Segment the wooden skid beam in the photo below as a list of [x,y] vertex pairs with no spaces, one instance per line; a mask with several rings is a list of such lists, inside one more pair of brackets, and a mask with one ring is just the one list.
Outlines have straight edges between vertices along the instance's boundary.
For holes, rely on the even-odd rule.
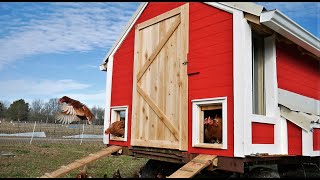
[[201,154],[197,156],[189,162],[175,172],[167,178],[191,178],[205,168],[213,163],[213,161],[218,157],[215,155],[207,155]]
[[103,157],[107,156],[122,149],[122,147],[118,146],[110,146],[98,152],[93,154],[88,154],[90,155],[79,160],[75,160],[75,161],[65,166],[62,166],[57,170],[50,173],[46,173],[42,176],[39,178],[55,178],[60,177],[68,173],[73,170],[83,166],[89,163],[99,159]]

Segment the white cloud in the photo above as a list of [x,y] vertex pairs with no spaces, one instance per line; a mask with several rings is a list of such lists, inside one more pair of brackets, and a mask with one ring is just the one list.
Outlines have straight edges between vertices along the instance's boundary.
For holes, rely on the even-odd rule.
[[[55,3],[50,4],[49,12],[41,12],[48,9],[39,10],[39,5],[35,6],[42,18],[31,16],[32,11],[28,9],[28,14],[24,14],[23,19],[12,15],[12,20],[18,24],[8,23],[5,27],[9,29],[5,36],[0,35],[0,69],[7,64],[13,63],[15,61],[31,55],[49,53],[67,53],[71,51],[85,52],[100,47],[106,48],[111,47],[114,42],[122,31],[125,25],[129,20],[139,3]],[[0,17],[1,20],[7,19],[7,21],[11,21],[10,15],[6,14],[5,17]],[[25,18],[30,17],[31,19]],[[24,19],[27,21],[23,22]]]
[[22,80],[5,80],[0,82],[0,94],[3,96],[14,96],[23,94],[24,95],[50,95],[59,93],[63,92],[67,92],[71,90],[79,90],[87,88],[91,86],[92,85],[80,83],[73,80],[68,79],[60,80],[24,80],[20,79]]

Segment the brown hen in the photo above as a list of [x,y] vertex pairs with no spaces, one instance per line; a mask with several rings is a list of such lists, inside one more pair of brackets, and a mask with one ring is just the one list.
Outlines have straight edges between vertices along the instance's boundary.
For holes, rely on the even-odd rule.
[[124,120],[122,119],[119,120],[121,121],[116,121],[111,124],[108,129],[105,130],[106,135],[107,134],[111,134],[119,137],[123,137],[124,136],[125,124]]
[[80,102],[76,100],[70,98],[66,96],[63,96],[63,97],[59,99],[60,107],[59,105],[60,113],[59,111],[55,118],[64,124],[69,124],[75,121],[86,120],[88,121],[88,124],[91,124],[95,117],[94,116],[91,112],[87,106]]
[[220,116],[219,118],[217,114],[213,120],[210,116],[204,120],[204,136],[205,142],[210,143],[222,143],[222,120]]

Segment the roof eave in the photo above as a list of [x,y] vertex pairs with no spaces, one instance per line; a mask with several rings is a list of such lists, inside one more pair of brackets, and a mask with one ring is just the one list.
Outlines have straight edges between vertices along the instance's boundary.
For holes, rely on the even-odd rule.
[[262,12],[260,16],[260,23],[270,28],[285,37],[302,47],[308,51],[319,57],[320,47],[320,43],[319,39],[300,26],[292,20],[286,16],[278,10],[271,10],[273,11]]
[[128,22],[126,26],[123,30],[121,34],[117,40],[110,49],[107,54],[103,60],[101,65],[100,66],[100,70],[105,70],[105,64],[107,63],[109,56],[113,53],[117,46],[122,40],[126,36],[127,32],[128,31],[130,30],[132,25],[135,23],[136,19],[139,14],[141,10],[143,10],[147,3],[148,2],[142,2],[135,12],[134,14]]

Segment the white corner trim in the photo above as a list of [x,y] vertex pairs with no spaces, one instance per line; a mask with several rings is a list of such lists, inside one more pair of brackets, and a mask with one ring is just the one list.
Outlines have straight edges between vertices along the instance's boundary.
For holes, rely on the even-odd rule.
[[103,58],[102,64],[104,64],[107,59],[114,54],[114,52],[118,49],[120,45],[127,35],[137,20],[138,19],[145,8],[147,6],[148,2],[142,2],[135,12],[134,14],[129,21],[126,26],[123,30],[121,34],[117,40],[110,49],[104,59]]
[[247,21],[244,17],[243,12],[238,10],[234,10],[233,17],[233,80],[234,102],[234,157],[244,157],[252,141],[251,132],[251,121],[248,120],[252,111],[252,98],[251,94],[252,88],[252,56],[251,52],[252,44],[252,39],[251,28]]
[[288,154],[288,139],[287,124],[287,120],[284,118],[280,117],[279,120],[280,122],[279,126],[280,124],[279,128],[280,126],[279,134],[277,134],[280,138],[279,146],[280,148],[279,150],[281,154]]
[[294,42],[314,54],[318,56],[320,55],[320,40],[309,32],[293,21],[278,10],[272,10],[274,11],[269,11],[261,13],[260,20],[260,22],[273,30]]
[[222,104],[222,147],[217,149],[227,149],[227,136],[228,132],[227,125],[228,119],[227,112],[227,97],[218,97],[216,98],[208,98],[191,100],[192,104],[192,147],[196,147],[200,143],[200,139],[199,137],[200,133],[201,132],[199,124],[204,122],[199,118],[201,109],[200,108],[201,105],[216,104]]
[[[320,150],[314,151],[313,148],[313,132],[309,131],[302,130],[302,155],[305,156],[320,156]],[[312,128],[320,128],[320,124],[312,124]]]
[[109,126],[110,124],[110,115],[111,97],[111,91],[112,83],[113,65],[113,56],[110,56],[109,59],[107,70],[108,68],[108,70],[106,74],[106,92],[105,109],[104,120],[103,138],[103,143],[105,144],[109,144],[109,135],[106,135],[104,132]]
[[[111,111],[111,123],[115,122],[116,121],[115,117],[116,119],[116,111],[120,111],[124,110],[126,111],[125,118],[125,127],[124,136],[123,140],[120,141],[127,141],[128,133],[128,107],[130,106],[126,105],[128,106],[114,106],[110,107]],[[114,135],[110,135],[110,138],[114,137],[112,136]]]
[[266,109],[266,116],[268,116],[280,118],[279,110],[278,105],[278,86],[277,79],[276,50],[275,35],[273,35],[268,37],[264,38],[264,45],[265,73],[264,79],[265,81],[265,89]]

